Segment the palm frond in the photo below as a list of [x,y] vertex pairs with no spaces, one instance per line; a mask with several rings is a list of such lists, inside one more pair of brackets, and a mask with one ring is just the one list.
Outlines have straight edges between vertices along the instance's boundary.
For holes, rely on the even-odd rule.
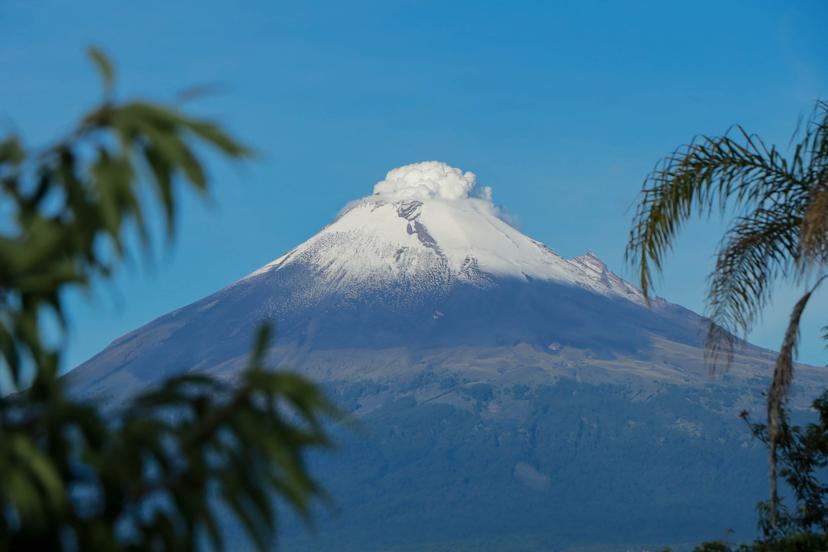
[[737,218],[721,242],[717,255],[715,268],[708,280],[707,296],[709,324],[707,343],[708,358],[715,365],[720,356],[725,355],[729,361],[735,336],[739,334],[745,335],[754,324],[759,314],[767,302],[773,282],[779,277],[787,275],[792,269],[798,252],[801,223],[801,213],[804,203],[802,197],[770,207],[760,207],[748,215]]
[[[627,261],[635,265],[645,297],[652,291],[654,274],[661,270],[664,255],[671,249],[678,232],[693,214],[709,215],[718,210],[723,215],[735,210],[736,218],[719,246],[715,269],[708,279],[708,311],[711,322],[708,334],[707,357],[715,362],[722,351],[730,355],[736,334],[746,335],[767,303],[772,285],[779,277],[792,276],[799,282],[817,270],[824,272],[828,261],[828,104],[819,102],[804,128],[798,128],[792,140],[796,142],[789,157],[783,156],[778,149],[736,126],[736,136],[700,137],[663,159],[645,180],[626,250]],[[776,365],[768,399],[768,421],[771,473],[771,520],[775,525],[778,508],[776,450],[780,425],[784,422],[783,408],[792,379],[802,313],[815,290],[828,276],[823,276],[795,305]],[[828,340],[827,326],[824,337]]]
[[801,261],[803,268],[823,266],[828,263],[828,170],[822,181],[818,183],[812,195],[803,217],[801,243]]
[[801,253],[800,261],[803,270],[828,265],[828,104],[819,101],[809,123],[803,142],[803,147],[808,158],[809,178],[811,185],[809,204],[803,218]]
[[813,294],[828,277],[828,274],[818,279],[814,285],[798,300],[792,311],[790,319],[775,366],[773,378],[768,394],[768,429],[770,453],[770,460],[771,508],[773,513],[778,502],[777,475],[777,459],[776,450],[783,421],[783,408],[793,379],[794,361],[799,343],[801,318],[807,305]]
[[828,165],[828,102],[822,101],[818,101],[810,120],[809,137],[810,139],[806,141],[808,150],[811,157],[811,165],[818,171],[824,170]]
[[710,214],[717,210],[723,214],[729,206],[749,211],[770,204],[782,204],[793,194],[801,194],[804,187],[801,178],[803,170],[802,156],[798,151],[789,162],[775,146],[768,146],[759,138],[746,132],[742,127],[736,127],[736,139],[728,135],[720,137],[703,136],[680,148],[660,162],[646,179],[634,218],[626,251],[627,260],[638,267],[641,290],[647,295],[652,291],[654,273],[661,271],[664,255],[670,250],[679,230],[695,212],[699,215]]

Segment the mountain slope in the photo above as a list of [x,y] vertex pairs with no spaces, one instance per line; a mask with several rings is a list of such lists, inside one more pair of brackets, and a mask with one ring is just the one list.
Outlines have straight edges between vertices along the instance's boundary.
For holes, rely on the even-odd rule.
[[[344,435],[341,454],[316,460],[344,514],[326,520],[316,540],[294,535],[293,546],[338,550],[362,550],[433,546],[476,538],[546,549],[568,543],[667,543],[718,535],[727,526],[748,533],[753,526],[753,502],[764,495],[763,453],[736,416],[741,409],[759,407],[774,355],[745,344],[725,376],[713,379],[703,361],[704,320],[696,314],[660,299],[647,306],[638,290],[610,271],[593,253],[567,260],[510,226],[492,202],[489,188],[477,188],[474,175],[434,161],[394,169],[368,196],[348,205],[330,225],[296,248],[238,282],[202,300],[164,316],[123,337],[68,376],[78,392],[117,401],[174,373],[200,369],[232,378],[244,361],[256,325],[267,320],[278,326],[279,340],[270,353],[274,361],[296,368],[325,384],[337,401],[365,421],[366,435]],[[806,398],[821,384],[819,374],[804,366],[798,377]]]

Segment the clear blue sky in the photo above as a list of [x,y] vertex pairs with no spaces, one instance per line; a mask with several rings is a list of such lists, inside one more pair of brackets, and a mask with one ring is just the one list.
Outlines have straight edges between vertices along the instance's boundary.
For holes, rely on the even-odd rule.
[[[309,237],[330,220],[347,201],[366,194],[390,167],[433,158],[477,173],[480,184],[492,186],[495,200],[519,218],[521,230],[568,257],[592,249],[616,271],[629,276],[622,257],[632,211],[642,180],[657,159],[698,133],[719,133],[737,121],[772,141],[786,144],[799,117],[808,113],[817,97],[828,98],[828,3],[823,1],[561,2],[406,1],[302,3],[297,2],[7,1],[0,2],[0,130],[18,129],[35,146],[64,131],[98,93],[97,81],[82,53],[85,46],[98,43],[117,61],[120,93],[169,99],[192,84],[219,83],[222,93],[192,105],[196,112],[216,117],[260,151],[259,158],[240,167],[213,166],[216,199],[210,207],[188,196],[176,244],[147,272],[134,264],[119,273],[115,283],[87,298],[72,297],[74,327],[67,364],[80,362],[123,333],[231,283]],[[722,226],[714,222],[690,226],[669,261],[659,294],[698,311],[703,310],[704,282]],[[777,347],[796,291],[785,287],[751,339],[764,346]],[[828,298],[824,292],[812,306],[802,346],[802,360],[820,364],[828,362],[817,328],[828,319]]]

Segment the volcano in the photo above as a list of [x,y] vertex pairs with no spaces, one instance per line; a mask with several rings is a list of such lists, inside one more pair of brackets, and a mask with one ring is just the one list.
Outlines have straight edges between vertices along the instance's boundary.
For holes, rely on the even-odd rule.
[[[277,328],[278,340],[268,352],[273,363],[295,369],[323,384],[335,401],[363,422],[364,432],[341,434],[338,452],[313,458],[316,470],[338,509],[324,513],[313,535],[286,523],[284,540],[292,550],[505,550],[613,549],[697,542],[735,531],[737,537],[750,538],[755,530],[754,504],[766,495],[765,451],[737,416],[742,409],[760,411],[775,355],[742,342],[727,373],[713,378],[703,356],[704,318],[659,298],[647,303],[639,289],[620,278],[592,253],[568,260],[517,230],[492,200],[491,189],[478,186],[475,175],[435,161],[394,168],[368,195],[347,205],[331,224],[302,244],[234,284],[129,333],[69,374],[72,387],[81,394],[114,403],[171,375],[191,371],[211,373],[232,380],[244,364],[256,327],[266,320]],[[799,368],[799,394],[810,399],[818,393],[820,377],[813,368]]]

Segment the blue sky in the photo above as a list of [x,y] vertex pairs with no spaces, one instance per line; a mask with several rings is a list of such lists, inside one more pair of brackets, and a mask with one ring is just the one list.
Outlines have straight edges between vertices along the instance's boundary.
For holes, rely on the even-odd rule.
[[[828,4],[819,1],[575,2],[219,2],[3,1],[0,6],[0,131],[20,130],[30,145],[39,145],[67,130],[80,113],[98,97],[98,82],[83,54],[84,46],[97,43],[117,61],[119,94],[167,99],[191,85],[219,84],[220,93],[192,104],[192,111],[218,119],[259,151],[258,159],[233,167],[211,162],[216,197],[209,205],[187,195],[175,246],[161,254],[150,271],[133,262],[118,273],[116,280],[88,297],[72,296],[74,328],[69,339],[68,366],[82,361],[125,332],[229,284],[314,234],[349,200],[368,194],[389,168],[433,158],[476,173],[480,184],[493,187],[494,198],[519,220],[520,229],[568,258],[593,249],[614,271],[631,276],[622,258],[633,207],[644,176],[660,158],[698,133],[720,133],[737,122],[777,143],[786,144],[799,117],[808,114],[816,97],[828,98],[828,42],[824,35]],[[723,225],[709,221],[690,224],[668,262],[658,294],[697,311],[703,311],[704,284]],[[777,347],[797,290],[784,286],[751,339],[764,346]],[[802,360],[821,365],[828,361],[818,330],[828,311],[828,294],[822,293],[812,305],[802,343]]]

